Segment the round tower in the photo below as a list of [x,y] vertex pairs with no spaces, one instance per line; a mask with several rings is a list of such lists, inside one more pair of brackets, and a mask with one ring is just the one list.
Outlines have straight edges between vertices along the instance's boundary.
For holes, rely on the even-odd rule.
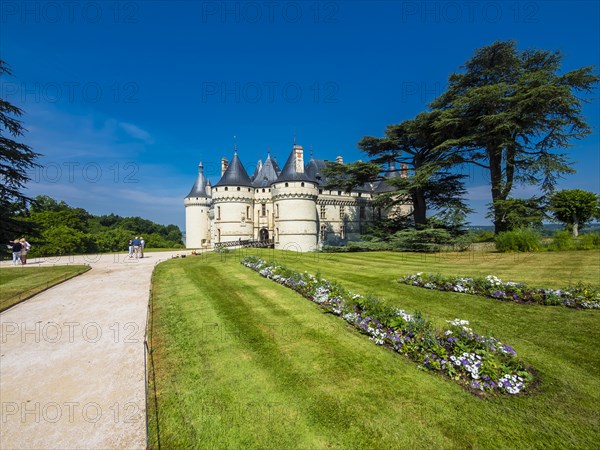
[[275,211],[275,248],[294,251],[305,252],[317,249],[317,235],[318,237],[316,202],[318,195],[317,183],[311,180],[304,170],[303,148],[299,145],[295,145],[285,165],[276,181],[272,185],[272,193]]
[[241,240],[248,240],[253,238],[253,211],[254,189],[251,181],[238,156],[236,151],[231,161],[225,168],[221,179],[212,189],[214,236],[214,244]]
[[184,201],[186,216],[186,248],[200,248],[205,244],[210,242],[210,223],[209,214],[211,203],[211,196],[210,187],[204,175],[204,169],[201,161],[198,167],[198,175],[196,181],[189,194],[185,197]]

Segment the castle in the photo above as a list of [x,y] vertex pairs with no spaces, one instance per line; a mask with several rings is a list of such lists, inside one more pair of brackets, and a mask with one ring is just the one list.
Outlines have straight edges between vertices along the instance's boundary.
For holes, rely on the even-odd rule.
[[[184,200],[186,215],[186,248],[200,248],[227,242],[251,240],[262,241],[272,240],[275,248],[302,252],[316,250],[323,245],[340,243],[358,238],[375,217],[390,213],[376,207],[373,202],[377,196],[393,190],[385,181],[391,177],[407,177],[407,169],[404,165],[399,172],[391,162],[384,180],[363,185],[349,192],[328,187],[326,178],[322,172],[328,161],[311,157],[305,165],[303,147],[295,144],[282,170],[269,154],[263,164],[260,159],[253,175],[249,176],[236,152],[229,163],[225,157],[221,161],[221,179],[213,187],[205,176],[202,162],[198,167],[198,176],[191,190]],[[410,213],[412,207],[408,204],[399,206],[403,213]],[[336,163],[343,164],[342,156],[337,156]]]

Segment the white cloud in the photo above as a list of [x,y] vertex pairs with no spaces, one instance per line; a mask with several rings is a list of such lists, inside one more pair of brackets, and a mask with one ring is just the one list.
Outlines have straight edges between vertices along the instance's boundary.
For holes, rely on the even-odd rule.
[[147,144],[153,144],[154,140],[148,132],[133,124],[125,122],[122,122],[118,124],[127,134],[135,139],[142,141]]

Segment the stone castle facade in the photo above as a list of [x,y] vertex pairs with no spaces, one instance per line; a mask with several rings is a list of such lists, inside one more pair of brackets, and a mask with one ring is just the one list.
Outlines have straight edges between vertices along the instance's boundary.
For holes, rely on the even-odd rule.
[[[378,215],[385,214],[372,203],[377,196],[393,190],[385,181],[393,176],[407,177],[406,166],[399,171],[391,164],[383,181],[363,185],[350,192],[327,187],[327,181],[322,172],[328,161],[311,157],[305,165],[303,147],[295,144],[282,170],[269,154],[263,164],[260,160],[253,175],[249,176],[236,152],[229,163],[225,157],[221,162],[221,179],[213,187],[205,176],[202,163],[200,163],[196,182],[184,200],[186,215],[186,248],[201,248],[227,242],[243,240],[273,240],[275,248],[304,252],[318,249],[323,245],[340,243],[357,238]],[[410,213],[411,205],[399,206],[403,214]],[[343,164],[342,157],[338,157],[335,162]]]

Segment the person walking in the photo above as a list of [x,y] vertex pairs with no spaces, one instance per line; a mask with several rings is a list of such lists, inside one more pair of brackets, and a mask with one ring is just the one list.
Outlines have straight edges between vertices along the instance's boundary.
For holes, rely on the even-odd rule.
[[143,237],[140,237],[140,246],[141,258],[143,258],[144,257],[144,253],[145,241]]
[[14,241],[10,241],[12,245],[13,265],[17,265],[17,262],[21,262],[21,253],[22,245],[19,241],[19,240],[15,239]]
[[128,254],[129,258],[133,258],[134,254],[133,240],[131,239],[129,239],[128,244]]
[[140,245],[141,243],[139,237],[136,236],[133,241],[133,245],[134,249],[135,258],[139,258],[140,250]]
[[30,250],[31,246],[29,242],[27,242],[25,238],[20,238],[20,243],[22,246],[20,253],[20,258],[22,266],[23,265],[25,265],[27,261],[27,254]]

